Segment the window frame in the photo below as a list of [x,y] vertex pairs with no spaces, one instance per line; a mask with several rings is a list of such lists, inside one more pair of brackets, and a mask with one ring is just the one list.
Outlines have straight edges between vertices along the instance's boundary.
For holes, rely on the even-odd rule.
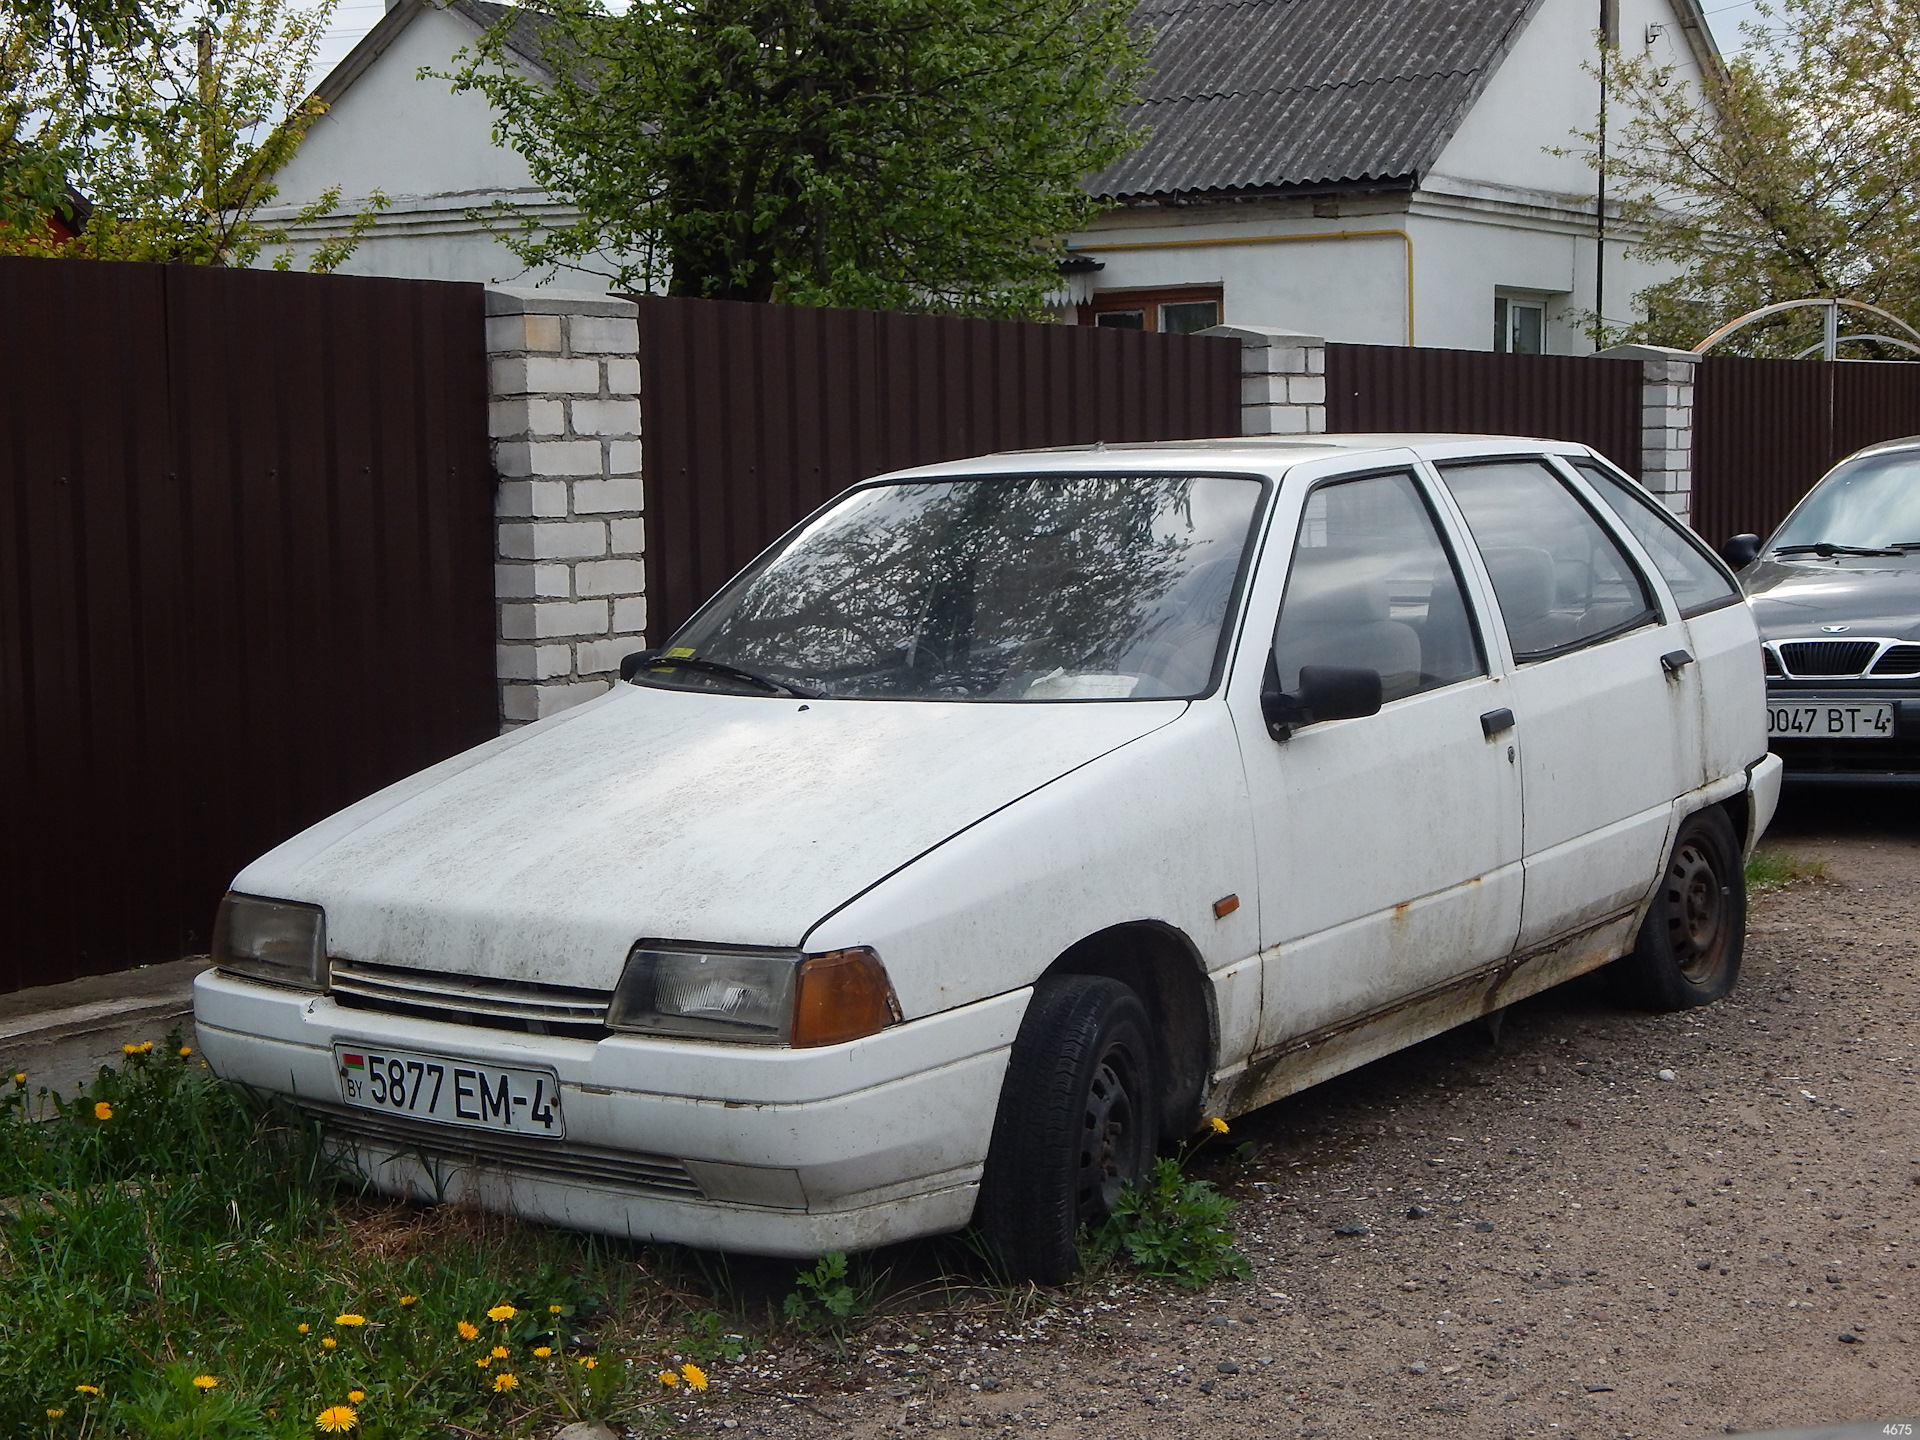
[[[1535,297],[1496,292],[1494,298],[1494,352],[1504,354],[1547,354],[1548,331],[1545,300]],[[1516,350],[1513,345],[1515,316],[1518,309],[1525,309],[1537,312],[1539,316],[1539,349],[1534,351]]]
[[[1737,578],[1719,555],[1696,533],[1623,471],[1598,455],[1555,456],[1586,485],[1592,485],[1583,472],[1583,467],[1590,466],[1602,475],[1624,482],[1624,493],[1650,511],[1686,542],[1730,587],[1730,594],[1722,598],[1689,606],[1679,606],[1677,595],[1663,573],[1660,578],[1674,601],[1675,614],[1684,621],[1744,602],[1745,593]],[[1638,549],[1643,547],[1621,516],[1612,515],[1624,537]],[[1603,506],[1612,510],[1602,493],[1594,486]],[[1647,558],[1658,573],[1658,563],[1649,551]]]
[[[1595,506],[1605,504],[1587,495],[1583,487],[1571,482],[1552,462],[1562,458],[1550,452],[1502,452],[1471,456],[1453,456],[1429,461],[1458,517],[1487,586],[1487,593],[1499,617],[1508,653],[1515,666],[1538,664],[1602,644],[1647,627],[1668,623],[1663,599],[1664,585],[1656,589],[1640,560],[1636,545],[1622,539]],[[1646,607],[1641,615],[1591,635],[1545,651],[1519,652],[1514,645],[1493,577],[1464,506],[1453,493],[1446,477],[1448,470],[1511,463],[1531,463],[1539,466],[1586,512],[1607,539],[1613,543],[1639,585]]]
[[[1467,619],[1480,669],[1475,674],[1398,697],[1383,704],[1395,705],[1473,681],[1491,679],[1494,673],[1493,658],[1488,648],[1484,616],[1458,547],[1460,539],[1453,534],[1452,517],[1439,502],[1417,457],[1409,461],[1337,473],[1313,479],[1302,494],[1291,536],[1281,538],[1286,547],[1285,572],[1278,603],[1271,624],[1267,626],[1262,667],[1269,663],[1276,652],[1279,627],[1285,615],[1287,599],[1293,583],[1300,536],[1307,522],[1307,510],[1314,496],[1325,488],[1359,481],[1400,476],[1408,478],[1450,565]],[[1463,539],[1472,544],[1470,531]]]
[[1097,327],[1100,314],[1138,310],[1143,312],[1142,333],[1170,333],[1161,329],[1161,308],[1167,305],[1210,302],[1216,305],[1216,324],[1224,323],[1224,286],[1214,285],[1160,287],[1095,291],[1091,298],[1077,308],[1076,320],[1079,324]]

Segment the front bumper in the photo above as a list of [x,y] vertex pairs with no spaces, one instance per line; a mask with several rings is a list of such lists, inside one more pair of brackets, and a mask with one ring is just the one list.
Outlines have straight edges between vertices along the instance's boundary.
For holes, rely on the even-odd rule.
[[1786,782],[1795,785],[1920,783],[1920,700],[1912,685],[1859,684],[1769,679],[1767,689],[1768,706],[1891,704],[1894,710],[1894,732],[1891,737],[1834,739],[1772,736],[1768,747],[1784,761]]
[[[971,1217],[1011,1043],[1031,992],[1024,989],[891,1028],[864,1040],[810,1050],[763,1049],[618,1035],[596,1041],[533,1035],[346,1009],[326,997],[261,985],[208,970],[194,984],[198,1045],[217,1075],[288,1100],[318,1117],[371,1183],[388,1193],[424,1200],[458,1200],[600,1233],[799,1258],[958,1229]],[[565,1141],[533,1140],[345,1107],[333,1058],[334,1041],[458,1057],[508,1067],[551,1067],[560,1079],[568,1132]]]

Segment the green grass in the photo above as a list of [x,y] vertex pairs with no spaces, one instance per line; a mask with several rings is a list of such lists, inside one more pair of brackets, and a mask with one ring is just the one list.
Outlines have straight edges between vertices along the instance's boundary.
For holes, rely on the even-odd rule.
[[[810,1268],[605,1240],[456,1206],[418,1207],[372,1197],[331,1161],[313,1124],[218,1081],[178,1041],[132,1048],[121,1069],[103,1069],[85,1094],[65,1098],[0,1073],[0,1437],[281,1440],[338,1432],[369,1440],[546,1435],[566,1420],[601,1417],[662,1434],[691,1419],[709,1370],[720,1377],[768,1332],[843,1354],[850,1333],[913,1310],[1023,1310],[1049,1301],[1031,1286],[1005,1283],[969,1236],[899,1247],[887,1256],[827,1256]],[[1118,1265],[1191,1287],[1246,1270],[1231,1246],[1230,1200],[1166,1162],[1086,1244],[1097,1271]]]
[[[339,1185],[313,1129],[218,1082],[174,1043],[131,1055],[121,1071],[104,1070],[86,1095],[64,1101],[15,1077],[0,1104],[0,1433],[8,1436],[313,1437],[328,1407],[351,1406],[355,1435],[372,1439],[457,1435],[524,1436],[573,1418],[615,1416],[629,1423],[663,1425],[661,1369],[675,1358],[705,1360],[738,1345],[683,1287],[648,1270],[649,1251],[448,1207],[426,1210],[361,1198]],[[685,1379],[671,1393],[682,1407],[694,1399]]]
[[1784,888],[1799,883],[1827,881],[1830,877],[1830,867],[1826,861],[1807,860],[1780,849],[1756,849],[1746,864],[1745,875],[1748,892],[1757,893]]

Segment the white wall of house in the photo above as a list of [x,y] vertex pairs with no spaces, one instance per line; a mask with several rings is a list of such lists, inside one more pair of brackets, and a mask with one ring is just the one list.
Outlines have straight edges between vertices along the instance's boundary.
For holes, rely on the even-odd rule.
[[[1595,303],[1595,173],[1580,155],[1550,152],[1584,148],[1574,133],[1595,126],[1600,88],[1581,66],[1594,56],[1594,0],[1544,0],[1415,192],[1180,207],[1139,206],[1108,213],[1069,243],[1105,263],[1092,282],[1097,291],[1219,285],[1227,324],[1282,326],[1344,342],[1491,349],[1495,296],[1544,306],[1549,352],[1581,354],[1593,349],[1581,325]],[[1699,68],[1668,0],[1621,0],[1621,48],[1675,64],[1681,83],[1698,83]],[[1633,317],[1632,295],[1672,272],[1626,256],[1628,236],[1619,236],[1607,246],[1605,315],[1615,325]]]
[[[336,184],[342,187],[341,216],[296,229],[295,264],[303,267],[314,245],[339,233],[375,189],[386,195],[391,205],[341,269],[343,273],[498,283],[537,284],[509,249],[468,213],[504,201],[565,222],[572,212],[554,205],[533,181],[520,154],[491,140],[493,110],[478,93],[453,94],[447,81],[418,77],[422,68],[450,74],[458,50],[474,46],[480,31],[456,13],[428,6],[417,14],[311,129],[279,178],[279,197],[269,215],[285,220]],[[574,274],[556,283],[577,291],[586,282]]]

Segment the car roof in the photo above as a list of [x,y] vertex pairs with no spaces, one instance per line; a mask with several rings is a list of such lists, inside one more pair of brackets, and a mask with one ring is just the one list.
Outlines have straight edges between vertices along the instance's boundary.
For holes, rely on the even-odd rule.
[[1593,452],[1579,443],[1530,437],[1434,433],[1378,433],[1229,437],[1177,441],[1104,443],[1010,451],[900,470],[878,478],[941,477],[969,474],[1069,470],[1086,471],[1090,458],[1100,470],[1116,470],[1139,464],[1161,472],[1172,462],[1184,468],[1277,474],[1304,462],[1343,457],[1361,458],[1372,453],[1401,456],[1410,451],[1424,459],[1440,460],[1520,453],[1548,453],[1585,456]]

